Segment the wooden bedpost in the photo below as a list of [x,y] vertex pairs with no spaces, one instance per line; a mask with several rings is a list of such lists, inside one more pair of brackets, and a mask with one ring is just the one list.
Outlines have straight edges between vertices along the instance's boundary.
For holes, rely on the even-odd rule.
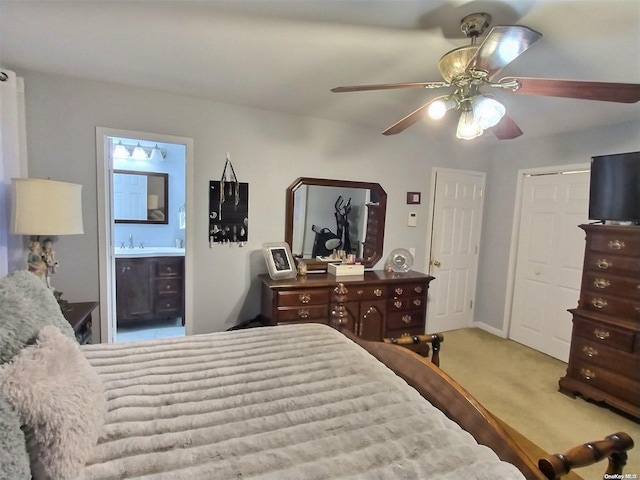
[[622,472],[627,460],[627,450],[633,448],[634,443],[631,437],[622,431],[608,436],[603,440],[588,443],[575,447],[563,454],[554,454],[539,460],[538,465],[540,470],[546,475],[549,480],[555,480],[568,473],[571,469],[591,465],[608,456],[609,463],[604,478],[624,478]]

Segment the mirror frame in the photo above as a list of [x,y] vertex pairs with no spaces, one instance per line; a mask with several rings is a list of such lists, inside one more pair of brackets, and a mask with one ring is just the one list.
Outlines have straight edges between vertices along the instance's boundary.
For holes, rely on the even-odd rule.
[[169,174],[160,172],[137,171],[129,170],[113,170],[113,175],[118,174],[124,174],[143,175],[149,177],[158,177],[162,178],[165,193],[164,198],[164,205],[159,205],[165,213],[165,217],[164,220],[152,220],[147,218],[146,220],[130,219],[118,219],[114,218],[114,223],[127,224],[169,224],[169,184],[168,180]]
[[[373,241],[373,255],[366,259],[358,257],[355,261],[363,264],[365,268],[371,268],[382,258],[384,242],[384,234],[386,213],[387,197],[386,191],[377,183],[304,177],[300,177],[293,182],[286,191],[285,241],[292,247],[293,235],[294,211],[294,201],[296,191],[302,186],[321,186],[368,189],[372,191],[372,196],[377,196],[379,205],[377,224],[377,233],[376,237]],[[327,263],[309,258],[301,258],[307,266],[308,270],[327,270]],[[370,227],[371,218],[368,216],[367,225],[367,232]]]

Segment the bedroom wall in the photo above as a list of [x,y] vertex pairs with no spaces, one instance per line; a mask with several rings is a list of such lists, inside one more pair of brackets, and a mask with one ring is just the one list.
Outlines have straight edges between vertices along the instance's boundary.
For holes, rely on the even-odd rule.
[[[305,176],[379,182],[389,195],[383,259],[395,248],[416,248],[415,270],[424,271],[427,201],[418,206],[406,206],[406,191],[421,191],[428,200],[431,169],[435,166],[486,171],[490,164],[486,149],[471,145],[426,138],[407,132],[395,137],[386,137],[371,129],[311,118],[305,118],[106,83],[73,79],[36,72],[21,71],[25,80],[27,132],[30,176],[83,184],[84,235],[64,237],[55,245],[61,266],[53,282],[69,301],[98,300],[97,219],[95,130],[98,126],[194,138],[195,209],[189,212],[189,235],[193,236],[193,249],[186,254],[194,256],[194,334],[222,330],[258,314],[260,291],[256,275],[267,272],[261,250],[262,242],[283,241],[285,190],[296,177]],[[208,182],[220,178],[227,151],[231,156],[239,181],[249,182],[249,241],[245,247],[219,246],[209,249],[207,238]],[[406,227],[406,221],[409,210],[418,212],[418,228]]]
[[[487,326],[490,331],[503,329],[509,260],[518,171],[531,168],[570,164],[589,163],[591,156],[640,150],[640,120],[612,126],[524,141],[503,142],[493,149],[491,166],[487,175],[487,191],[483,221],[483,239],[479,267],[479,278],[475,316],[475,321]],[[574,308],[577,304],[566,308]]]

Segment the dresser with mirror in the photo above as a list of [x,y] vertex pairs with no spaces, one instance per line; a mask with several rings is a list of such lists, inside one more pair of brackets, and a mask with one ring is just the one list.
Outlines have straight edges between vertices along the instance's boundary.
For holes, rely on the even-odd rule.
[[[334,290],[341,282],[347,289],[345,303],[346,315],[342,326],[361,338],[377,341],[387,338],[420,335],[425,331],[428,286],[434,277],[414,271],[389,272],[382,270],[370,270],[382,259],[387,198],[385,190],[378,183],[312,178],[297,178],[286,191],[285,241],[290,245],[295,261],[304,261],[309,271],[308,275],[290,279],[274,280],[266,274],[260,275],[262,293],[261,317],[266,324],[313,322],[329,323],[334,303]],[[328,261],[323,254],[344,248],[345,244],[357,263],[361,263],[368,270],[359,276],[336,276],[326,272]],[[345,228],[348,223],[349,243],[345,241]]]

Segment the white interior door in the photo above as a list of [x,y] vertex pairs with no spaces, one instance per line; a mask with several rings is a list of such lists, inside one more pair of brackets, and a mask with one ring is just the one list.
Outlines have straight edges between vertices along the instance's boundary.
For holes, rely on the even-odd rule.
[[572,318],[567,309],[577,307],[580,289],[584,249],[584,233],[576,226],[588,221],[589,171],[575,173],[534,175],[524,177],[522,184],[522,199],[520,209],[520,221],[509,338],[566,362],[569,356],[572,322]]
[[473,323],[473,302],[475,297],[479,246],[481,231],[485,174],[481,172],[472,172],[436,169],[433,208],[429,273],[437,278],[429,286],[429,301],[427,311],[427,333],[439,332],[468,327]]

